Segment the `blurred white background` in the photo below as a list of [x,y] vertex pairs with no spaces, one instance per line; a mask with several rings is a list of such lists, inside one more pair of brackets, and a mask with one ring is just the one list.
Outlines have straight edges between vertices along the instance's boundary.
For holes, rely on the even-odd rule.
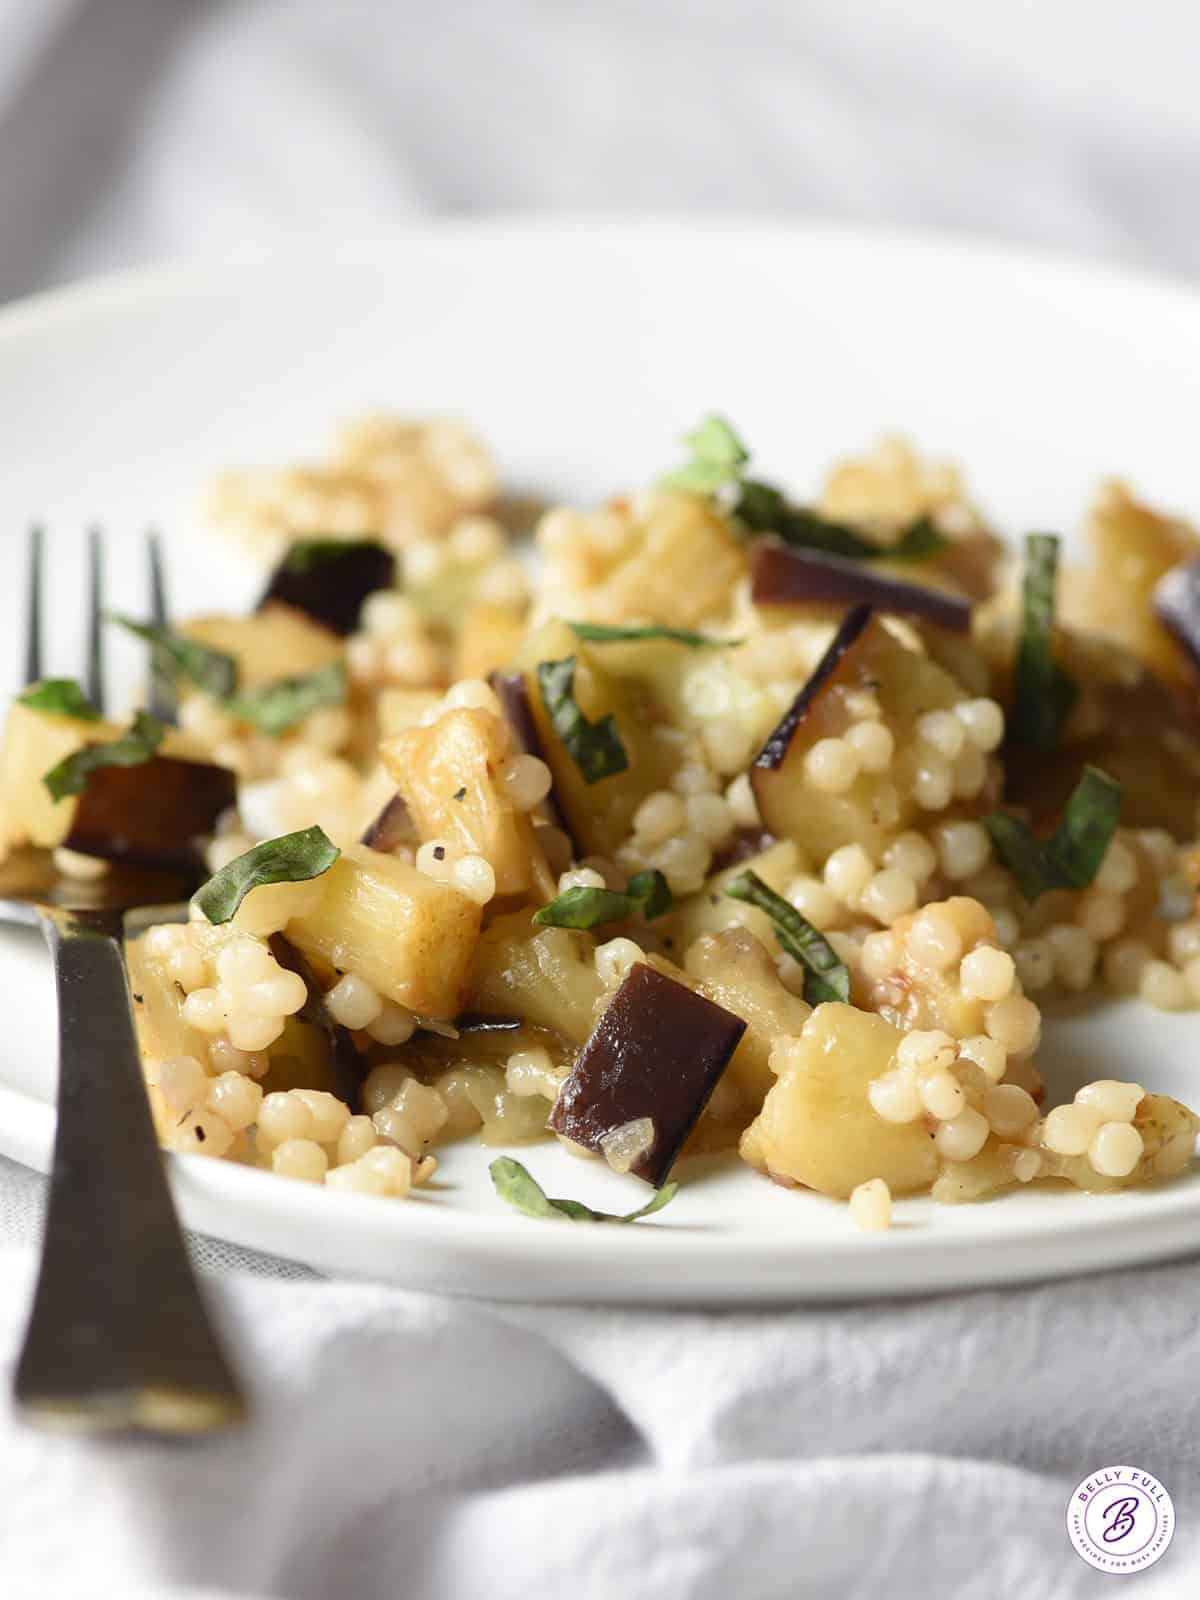
[[747,210],[930,224],[1192,271],[1200,269],[1194,198],[1200,186],[1200,9],[1193,0],[806,0],[352,0],[0,0],[0,299],[100,269],[264,241],[366,231],[419,215],[522,210]]

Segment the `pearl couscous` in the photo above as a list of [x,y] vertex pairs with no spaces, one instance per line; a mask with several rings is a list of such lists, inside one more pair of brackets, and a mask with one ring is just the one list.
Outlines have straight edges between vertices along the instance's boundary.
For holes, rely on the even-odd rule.
[[[748,476],[746,447],[719,417],[703,422],[679,471],[595,510],[548,507],[524,540],[484,445],[460,424],[372,418],[346,431],[327,463],[223,478],[211,497],[212,518],[278,565],[254,614],[192,618],[151,643],[174,679],[174,727],[139,720],[148,808],[163,766],[191,762],[200,811],[181,822],[170,865],[196,858],[190,920],[157,926],[129,945],[131,983],[151,1102],[164,1147],[253,1164],[292,1180],[401,1199],[436,1172],[438,1145],[476,1133],[490,1147],[550,1138],[659,1186],[681,1153],[727,1149],[776,1181],[844,1200],[859,1229],[887,1230],[895,1198],[923,1192],[953,1203],[1049,1179],[1099,1191],[1173,1176],[1191,1162],[1198,1118],[1151,1088],[1153,1051],[1057,1104],[1053,1039],[1042,1027],[1065,996],[1176,1011],[1200,1007],[1200,739],[1190,718],[1200,646],[1200,536],[1107,485],[1089,516],[1092,564],[1058,574],[1056,540],[1033,535],[1021,559],[994,535],[953,469],[924,462],[897,440],[835,467],[810,506]],[[3,845],[49,848],[62,875],[95,879],[124,858],[157,861],[83,827],[96,787],[113,781],[103,742],[122,735],[57,680],[26,692],[11,709],[0,775]]]

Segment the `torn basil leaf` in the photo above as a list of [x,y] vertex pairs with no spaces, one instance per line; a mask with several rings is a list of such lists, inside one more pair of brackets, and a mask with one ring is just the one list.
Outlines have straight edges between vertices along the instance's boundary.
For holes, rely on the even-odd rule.
[[647,921],[662,915],[672,907],[672,895],[664,875],[656,869],[636,873],[629,880],[625,891],[582,886],[567,889],[535,914],[533,920],[535,924],[576,929],[590,929],[606,923],[632,917],[640,910]]
[[44,679],[33,684],[17,697],[17,702],[33,709],[85,721],[100,721],[100,712],[87,698],[77,681],[69,678]]
[[109,618],[150,645],[155,666],[164,670],[168,677],[181,675],[218,700],[225,700],[235,692],[238,679],[238,664],[232,656],[209,647],[165,626],[149,623],[139,623],[123,615],[113,614]]
[[279,680],[233,696],[226,703],[226,709],[235,717],[251,724],[270,735],[282,735],[317,709],[344,704],[347,692],[346,668],[341,660],[336,660],[311,673]]
[[106,766],[130,767],[142,764],[153,758],[165,734],[165,728],[159,721],[146,713],[139,711],[129,729],[114,741],[87,745],[69,755],[44,774],[42,781],[55,801],[84,792],[91,773]]
[[572,657],[538,663],[537,674],[542,701],[555,732],[574,762],[585,782],[592,784],[627,769],[629,760],[614,717],[611,713],[594,722],[588,720],[574,698],[576,659]]
[[262,842],[229,863],[209,879],[195,894],[194,902],[212,925],[224,924],[232,919],[247,894],[263,885],[311,880],[329,869],[341,853],[319,826],[314,826]]
[[790,504],[782,493],[768,485],[755,482],[744,482],[732,510],[740,521],[756,532],[771,533],[786,543],[856,560],[887,560],[905,562],[920,562],[931,558],[948,547],[949,542],[928,516],[919,518],[909,525],[898,540],[888,545],[869,540],[853,526],[827,518],[810,508]]
[[780,948],[805,968],[804,997],[812,1006],[829,1001],[849,1002],[850,982],[848,970],[824,936],[785,899],[767,886],[754,872],[747,870],[726,884],[724,893],[763,910],[772,921]]
[[750,459],[749,452],[728,422],[716,414],[705,417],[697,428],[685,436],[684,443],[689,447],[690,457],[685,465],[660,479],[660,486],[707,495],[738,479],[742,468]]
[[370,538],[342,539],[331,537],[316,537],[295,541],[289,545],[281,564],[284,569],[297,574],[305,574],[328,563],[338,561],[365,548],[384,550],[378,540]]
[[620,626],[586,622],[572,622],[568,624],[580,639],[593,643],[652,641],[660,640],[674,642],[690,648],[723,647],[742,642],[713,639],[698,633],[662,626]]
[[1015,666],[1012,705],[1007,723],[1010,742],[1041,749],[1051,749],[1057,745],[1060,731],[1077,698],[1077,687],[1055,658],[1055,621],[1059,539],[1050,534],[1028,534],[1025,543],[1025,563],[1022,592],[1022,626]]
[[576,1222],[628,1224],[659,1211],[673,1199],[679,1187],[678,1183],[670,1182],[659,1188],[645,1205],[627,1214],[614,1214],[594,1210],[581,1202],[547,1196],[541,1187],[521,1163],[510,1157],[499,1157],[490,1164],[489,1170],[497,1195],[516,1209],[529,1216],[552,1219],[564,1218]]
[[1067,801],[1059,826],[1048,839],[1038,840],[1024,821],[1007,813],[994,813],[983,820],[997,857],[1014,875],[1025,899],[1031,902],[1052,889],[1086,889],[1094,880],[1117,827],[1122,797],[1122,786],[1099,769],[1087,766]]

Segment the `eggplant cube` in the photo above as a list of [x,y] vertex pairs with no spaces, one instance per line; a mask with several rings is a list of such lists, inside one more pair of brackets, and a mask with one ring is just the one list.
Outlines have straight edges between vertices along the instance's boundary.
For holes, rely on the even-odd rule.
[[575,1143],[599,1152],[606,1137],[631,1123],[649,1119],[654,1128],[653,1143],[629,1168],[635,1175],[656,1186],[663,1183],[745,1031],[746,1022],[642,962],[634,966],[603,1013],[564,1084],[548,1120],[550,1129]]
[[237,803],[235,774],[222,766],[159,755],[133,768],[112,766],[96,769],[89,777],[62,842],[66,849],[114,861],[187,873],[203,866],[203,843],[215,832],[219,816]]
[[306,540],[291,546],[273,572],[258,605],[258,611],[275,602],[294,608],[339,636],[346,637],[358,629],[362,606],[370,593],[393,586],[395,575],[395,557],[375,541]]

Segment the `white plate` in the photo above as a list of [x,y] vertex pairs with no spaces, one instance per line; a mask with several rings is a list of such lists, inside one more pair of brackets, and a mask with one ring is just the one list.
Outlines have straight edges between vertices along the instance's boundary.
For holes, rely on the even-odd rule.
[[[596,222],[447,225],[321,256],[309,251],[215,269],[128,277],[31,302],[0,313],[0,526],[8,543],[0,638],[18,639],[19,535],[32,515],[53,529],[58,671],[76,670],[80,529],[96,517],[125,544],[118,602],[141,605],[137,537],[150,521],[169,530],[173,595],[190,609],[245,600],[254,581],[194,520],[199,488],[222,465],[285,462],[320,450],[334,423],[371,408],[467,414],[494,444],[509,482],[584,499],[643,482],[677,457],[676,437],[704,411],[718,406],[738,422],[765,470],[807,490],[830,457],[896,428],[968,465],[972,486],[1003,527],[1073,527],[1098,476],[1119,471],[1160,503],[1200,513],[1194,434],[1200,407],[1200,299],[1180,287],[1061,261],[945,240],[765,223]],[[406,1204],[337,1195],[199,1157],[170,1161],[185,1220],[199,1230],[328,1269],[389,1278],[413,1286],[511,1298],[733,1303],[911,1293],[1092,1270],[1183,1253],[1200,1241],[1200,1178],[1119,1197],[1026,1191],[987,1205],[953,1208],[902,1200],[889,1236],[857,1235],[842,1205],[774,1187],[732,1161],[683,1164],[678,1200],[655,1222],[627,1230],[537,1223],[506,1212],[490,1193],[484,1150],[467,1144],[448,1153],[436,1188]],[[1049,1027],[1042,1059],[1062,1094],[1090,1076],[1133,1077],[1190,1101],[1200,1100],[1199,1021],[1111,1005]],[[45,958],[25,934],[2,933],[0,963],[11,1015],[0,1044],[0,1150],[45,1169],[52,1135],[53,1001]],[[523,1156],[549,1189],[617,1210],[637,1202],[636,1185],[540,1144]],[[132,672],[137,650],[123,646],[122,670]]]

